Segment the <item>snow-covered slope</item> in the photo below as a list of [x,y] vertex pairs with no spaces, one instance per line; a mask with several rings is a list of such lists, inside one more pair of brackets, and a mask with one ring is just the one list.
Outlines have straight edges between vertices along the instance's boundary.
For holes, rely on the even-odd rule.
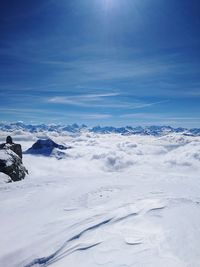
[[11,178],[7,175],[1,172],[0,173],[0,185],[3,184],[12,182]]
[[[57,143],[70,144],[74,148],[66,151],[66,158],[60,161],[52,157],[24,155],[24,163],[29,170],[29,177],[22,181],[12,184],[5,184],[0,186],[0,215],[1,221],[0,234],[1,238],[0,249],[0,266],[11,267],[51,266],[60,267],[70,266],[75,267],[130,267],[199,267],[200,257],[199,249],[200,239],[200,137],[187,136],[177,133],[173,133],[159,137],[151,136],[108,134],[100,134],[89,132],[85,132],[77,136],[59,135],[52,133],[51,138]],[[27,133],[21,141],[24,151],[35,142],[34,136]]]

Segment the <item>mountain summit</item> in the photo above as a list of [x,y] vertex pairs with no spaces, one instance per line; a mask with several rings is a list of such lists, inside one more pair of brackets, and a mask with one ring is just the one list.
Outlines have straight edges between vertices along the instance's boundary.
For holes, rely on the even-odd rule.
[[61,150],[66,150],[71,148],[70,146],[66,146],[55,143],[53,140],[49,139],[39,139],[32,145],[33,146],[24,152],[25,154],[40,155],[47,156],[51,156],[57,152]]

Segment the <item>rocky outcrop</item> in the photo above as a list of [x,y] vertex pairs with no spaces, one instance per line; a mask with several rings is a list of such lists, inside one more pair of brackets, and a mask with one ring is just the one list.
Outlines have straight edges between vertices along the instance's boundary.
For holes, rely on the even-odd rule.
[[53,140],[49,139],[38,139],[32,146],[32,147],[25,151],[24,154],[40,155],[45,156],[51,156],[64,155],[63,149],[64,150],[66,150],[71,148],[70,146],[66,146],[55,143]]
[[0,172],[1,172],[7,175],[11,178],[12,181],[18,181],[24,179],[26,175],[28,172],[26,168],[24,166],[20,157],[14,152],[10,149],[9,148],[5,148],[0,150]]

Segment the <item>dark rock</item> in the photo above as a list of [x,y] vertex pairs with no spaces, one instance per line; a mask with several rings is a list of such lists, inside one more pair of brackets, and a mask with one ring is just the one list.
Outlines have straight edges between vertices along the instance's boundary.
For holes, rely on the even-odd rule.
[[10,149],[9,148],[5,148],[0,150],[0,172],[1,172],[9,176],[12,180],[13,181],[18,181],[24,179],[26,175],[28,172],[26,168],[24,166],[20,157],[14,152]]
[[49,156],[50,156],[54,154],[56,148],[59,152],[59,150],[66,150],[72,148],[69,146],[60,145],[54,142],[53,140],[49,139],[39,139],[32,145],[33,146],[24,152],[26,154],[38,155]]

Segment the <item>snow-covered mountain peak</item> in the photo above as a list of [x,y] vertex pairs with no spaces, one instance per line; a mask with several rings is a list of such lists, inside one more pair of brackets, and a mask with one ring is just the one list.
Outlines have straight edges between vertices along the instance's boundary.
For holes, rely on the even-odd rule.
[[[47,139],[39,139],[33,144],[31,148],[28,149],[23,153],[27,154],[38,155],[49,156],[56,155],[60,155],[59,151],[62,150],[66,150],[72,147],[68,146],[66,146],[55,143],[54,141],[49,138]],[[63,153],[62,154],[63,156]]]
[[129,126],[121,127],[105,126],[101,126],[89,127],[85,125],[79,125],[75,123],[71,125],[51,124],[26,124],[22,122],[10,123],[5,123],[1,122],[0,125],[0,131],[9,132],[22,131],[32,133],[37,133],[50,132],[61,133],[78,134],[84,131],[101,134],[108,134],[113,133],[125,135],[146,135],[159,136],[166,135],[170,133],[178,133],[186,135],[195,136],[200,136],[200,128],[186,129],[188,128],[174,128],[170,126],[157,126],[151,125],[153,126],[140,127],[142,126],[135,127]]

